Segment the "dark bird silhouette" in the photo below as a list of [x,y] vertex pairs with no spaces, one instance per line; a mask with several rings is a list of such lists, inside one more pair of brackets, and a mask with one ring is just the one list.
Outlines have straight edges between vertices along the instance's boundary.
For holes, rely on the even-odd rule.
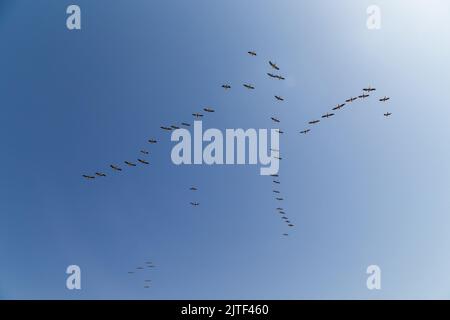
[[306,134],[311,131],[310,130],[310,129],[307,129],[300,132],[302,134]]
[[204,108],[203,110],[206,112],[211,112],[209,113],[215,112],[215,110],[211,108]]
[[157,142],[157,140],[153,139],[149,139],[148,142],[152,144],[156,144]]
[[89,179],[95,179],[95,177],[94,176],[86,175],[82,175],[84,178]]
[[188,123],[182,122],[181,124],[184,126],[190,127],[191,125]]
[[100,172],[96,172],[95,174],[100,177],[106,177],[106,174]]
[[194,113],[192,114],[195,118],[199,118],[204,116],[203,115],[199,113]]
[[141,159],[137,159],[139,162],[147,165],[150,163],[146,161]]
[[271,120],[277,123],[280,123],[280,120],[276,118],[272,117],[271,116]]
[[148,155],[149,153],[149,152],[145,150],[144,150],[139,151],[143,154],[144,154]]
[[334,113],[327,113],[324,115],[322,115],[322,118],[328,118],[334,115]]
[[129,166],[135,167],[137,165],[128,161],[125,161],[123,162]]
[[189,203],[193,206],[197,206],[200,204],[197,202],[191,202]]
[[162,126],[160,128],[167,131],[171,131],[172,129],[173,128]]
[[381,102],[385,102],[389,100],[391,98],[389,97],[386,97],[386,96],[378,100]]
[[256,88],[252,85],[248,84],[243,84],[244,87],[251,90],[255,89]]
[[338,110],[344,107],[345,105],[345,103],[341,104],[339,104],[335,106],[332,110]]
[[122,169],[121,168],[114,165],[110,165],[110,167],[114,170],[118,171],[122,171]]
[[257,53],[253,51],[248,51],[248,54],[252,56],[257,56]]
[[377,89],[375,88],[371,88],[370,86],[366,88],[363,88],[363,91],[369,92],[374,91]]
[[221,86],[223,87],[221,88],[224,88],[226,90],[230,89],[232,87],[230,85],[225,84]]
[[311,124],[315,124],[320,122],[320,120],[312,120],[314,121],[310,121],[307,123]]
[[344,102],[350,103],[356,100],[358,98],[356,97],[352,97],[348,99]]
[[388,112],[383,115],[386,117],[388,117],[393,114],[389,112]]
[[278,66],[274,63],[271,61],[269,61],[269,65],[274,69],[278,71],[279,70],[280,70]]
[[278,100],[280,101],[284,101],[284,98],[280,97],[282,96],[275,95],[274,97]]

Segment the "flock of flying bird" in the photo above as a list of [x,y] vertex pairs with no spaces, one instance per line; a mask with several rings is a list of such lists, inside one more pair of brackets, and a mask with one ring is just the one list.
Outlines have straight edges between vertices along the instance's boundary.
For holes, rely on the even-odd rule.
[[[137,266],[135,269],[135,271],[128,271],[128,274],[135,274],[136,272],[140,272],[153,270],[156,266],[150,261],[145,261],[144,265],[142,266]],[[144,282],[143,287],[146,289],[150,288],[152,280],[151,279],[147,279],[147,276],[144,280]]]
[[[363,100],[369,97],[372,92],[377,90],[369,86],[362,89],[362,94],[360,95],[348,98],[344,103],[339,103],[319,118],[308,121],[309,127],[299,132],[305,135],[311,131],[311,127],[321,122],[321,119],[327,119],[334,116],[341,109],[359,99]],[[151,164],[144,157],[149,155],[148,151],[144,149],[140,151],[141,156],[134,162],[126,160],[123,163],[128,167],[136,167],[138,164],[147,165]],[[278,173],[272,176],[272,183],[277,187],[272,189],[276,202],[283,202],[284,198],[278,188],[281,184]],[[279,80],[285,80],[285,77],[277,73],[280,69],[276,63],[269,61],[268,63],[271,68],[271,72],[267,72],[267,76],[272,79]],[[285,209],[281,206],[277,206],[276,211],[289,228],[295,226],[286,215]],[[190,127],[192,124],[182,121],[180,125],[164,125],[159,127],[164,131],[170,131],[178,129],[182,127]],[[195,112],[191,114],[196,120],[204,117],[206,113],[215,113],[214,109],[210,107],[205,107],[202,112]],[[97,177],[107,177],[104,172],[98,171],[93,175],[83,174],[82,176],[87,179],[94,179]],[[116,172],[123,171],[122,167],[115,164],[110,164],[110,168]],[[249,90],[255,90],[255,85],[243,82],[243,87]],[[275,153],[274,158],[281,160],[279,149],[271,149],[272,152]],[[273,116],[269,118],[277,125],[281,123],[278,117]],[[285,101],[285,98],[279,95],[274,95],[275,100],[279,102]],[[233,87],[229,84],[223,84],[222,87],[226,92]],[[197,201],[191,201],[189,205],[196,207],[201,204]],[[391,99],[385,96],[378,100],[384,103]],[[257,53],[253,51],[248,51],[248,54],[253,57],[257,57]],[[157,143],[157,139],[149,139],[148,143],[153,144]],[[191,186],[189,191],[198,191],[197,187]],[[387,111],[383,116],[388,117],[393,114]],[[278,133],[282,134],[285,132],[279,129]],[[283,233],[284,236],[288,236],[288,233]]]

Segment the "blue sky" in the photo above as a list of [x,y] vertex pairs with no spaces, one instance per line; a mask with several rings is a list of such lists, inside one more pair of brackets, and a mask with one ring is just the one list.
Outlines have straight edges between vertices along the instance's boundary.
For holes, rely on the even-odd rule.
[[[450,298],[450,265],[449,134],[450,4],[445,1],[271,1],[267,0],[221,1],[59,1],[3,0],[0,6],[0,142],[2,149],[0,160],[0,298],[7,299],[246,299],[357,298],[361,299]],[[203,121],[204,128],[272,128],[271,115],[282,119],[280,180],[286,212],[296,225],[287,239],[280,235],[287,230],[276,214],[270,177],[261,177],[257,166],[178,166],[172,165],[170,136],[158,127],[192,120],[191,113],[210,105],[217,110]],[[366,101],[353,104],[302,137],[306,122],[323,114],[370,84],[378,90]],[[127,169],[117,175],[108,169],[109,164],[137,159],[141,148],[149,149],[151,166]],[[82,9],[82,31],[66,30],[66,7],[75,2]],[[70,263],[82,267],[82,290],[67,291],[65,270]],[[373,292],[366,288],[366,268],[373,263],[382,269],[382,290]],[[366,29],[366,8],[374,3],[381,8],[381,30]],[[277,62],[286,81],[268,80],[269,59]],[[158,266],[146,275],[126,273],[150,259]],[[109,177],[85,182],[81,174],[104,170]],[[196,185],[199,208],[191,208],[189,186]],[[380,104],[376,98],[386,95],[392,97],[388,105]],[[252,93],[240,86],[248,81],[257,87]],[[144,278],[153,279],[152,289],[143,289]],[[274,102],[274,93],[287,98],[282,104]],[[225,82],[234,86],[227,93],[220,86]],[[150,146],[145,141],[156,137],[160,143]],[[256,50],[258,57],[248,57],[247,50]],[[382,116],[387,110],[394,114],[388,120]]]

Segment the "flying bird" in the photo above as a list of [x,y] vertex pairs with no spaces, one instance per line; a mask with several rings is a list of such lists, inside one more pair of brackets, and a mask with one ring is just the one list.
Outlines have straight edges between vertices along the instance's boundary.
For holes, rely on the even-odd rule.
[[388,112],[384,114],[385,117],[389,117],[392,113]]
[[273,74],[271,73],[267,73],[267,74],[269,77],[281,80],[285,80],[285,78],[280,75]]
[[281,201],[285,200],[284,199],[280,197],[277,197],[276,200]]
[[193,206],[197,206],[200,204],[197,202],[191,202],[189,203]]
[[209,113],[215,112],[215,110],[211,108],[204,108],[203,110],[206,112],[211,112]]
[[160,128],[167,131],[171,131],[172,129],[173,128],[162,126]]
[[278,71],[279,70],[280,70],[278,66],[274,63],[271,61],[269,61],[269,65],[274,69]]
[[252,51],[248,51],[248,54],[252,56],[257,56],[256,52]]
[[352,97],[348,99],[344,102],[350,103],[356,100],[358,98],[356,97]]
[[311,124],[315,124],[320,122],[320,120],[312,120],[314,121],[310,121],[307,123]]
[[199,118],[204,116],[203,115],[199,113],[194,113],[192,114],[195,118]]
[[146,161],[141,159],[137,159],[139,162],[147,165],[150,163]]
[[345,106],[345,103],[341,104],[339,104],[335,106],[332,110],[338,110]]
[[324,115],[322,115],[322,118],[328,118],[334,115],[334,113],[327,113]]
[[123,162],[129,166],[135,167],[137,165],[128,161],[125,161]]
[[94,176],[86,175],[82,175],[84,178],[89,179],[95,179],[95,177]]
[[384,102],[389,100],[391,98],[389,97],[385,97],[387,96],[384,97],[378,100],[381,102]]
[[180,127],[173,125],[170,127],[173,129],[180,129]]
[[369,92],[377,90],[375,89],[377,88],[372,88],[371,86],[368,87],[363,89],[363,91]]
[[226,90],[230,89],[232,87],[230,85],[225,84],[221,86],[223,87],[221,88],[224,88]]
[[280,181],[274,180],[273,181],[274,183],[279,184],[280,184]]
[[364,94],[358,96],[358,98],[364,99],[365,98],[369,97],[369,95],[367,94],[362,93]]
[[95,174],[100,177],[106,177],[106,174],[100,172],[96,172]]
[[189,127],[191,125],[188,123],[183,122],[181,123],[184,127],[185,126]]
[[111,168],[117,171],[122,171],[122,169],[121,168],[114,165],[110,165]]
[[248,89],[251,89],[252,90],[256,88],[252,85],[248,84],[243,84],[244,87]]
[[275,95],[274,97],[278,100],[280,101],[284,101],[284,98],[280,97],[282,96]]
[[149,139],[148,142],[152,144],[156,144],[157,142],[157,140],[151,139]]
[[149,153],[149,152],[145,150],[144,150],[139,151],[143,154],[144,154],[148,155]]
[[280,123],[280,120],[276,118],[272,117],[271,118],[272,120],[277,123]]
[[195,187],[192,187],[188,190],[195,191],[199,190]]
[[306,134],[311,131],[310,130],[310,129],[307,129],[300,132],[302,134]]
[[274,193],[279,194],[280,194],[280,191],[276,190],[273,190]]

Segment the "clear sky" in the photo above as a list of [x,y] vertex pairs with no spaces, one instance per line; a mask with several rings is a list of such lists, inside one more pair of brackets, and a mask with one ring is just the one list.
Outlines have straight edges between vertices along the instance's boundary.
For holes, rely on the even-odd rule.
[[[450,135],[450,2],[442,0],[386,1],[203,0],[105,1],[0,0],[0,299],[45,299],[209,299],[450,298],[450,150],[448,146]],[[271,115],[282,120],[280,179],[285,211],[295,225],[288,238],[281,235],[288,230],[277,214],[271,178],[260,176],[258,166],[174,166],[170,160],[171,137],[158,126],[192,122],[191,113],[210,105],[217,110],[202,121],[205,128],[272,128]],[[333,118],[321,122],[307,135],[300,135],[306,124],[370,84],[378,89],[371,97],[340,110]],[[66,7],[74,2],[82,9],[82,31],[69,31],[66,27]],[[382,269],[382,290],[369,291],[366,287],[366,267],[375,263]],[[65,269],[73,263],[82,269],[82,290],[67,290]],[[381,30],[368,30],[366,8],[374,3],[381,8]],[[149,150],[150,165],[126,169],[123,160],[136,161],[142,148]],[[268,79],[269,60],[276,61],[286,81]],[[157,267],[152,270],[127,274],[150,259]],[[81,174],[103,171],[109,176],[86,181]],[[121,165],[125,171],[116,174],[107,167],[112,163]],[[241,87],[246,81],[255,85],[254,92]],[[153,280],[150,289],[143,289],[143,279]],[[377,101],[384,95],[392,97],[386,105]],[[287,101],[276,103],[273,94],[284,96]],[[226,82],[233,86],[227,93],[220,86]],[[195,209],[188,204],[194,200],[202,203]],[[148,145],[148,138],[157,138],[158,144]],[[249,49],[258,52],[257,58],[248,56]],[[200,189],[195,193],[188,190],[193,184]],[[387,119],[382,115],[389,110],[393,115]]]

